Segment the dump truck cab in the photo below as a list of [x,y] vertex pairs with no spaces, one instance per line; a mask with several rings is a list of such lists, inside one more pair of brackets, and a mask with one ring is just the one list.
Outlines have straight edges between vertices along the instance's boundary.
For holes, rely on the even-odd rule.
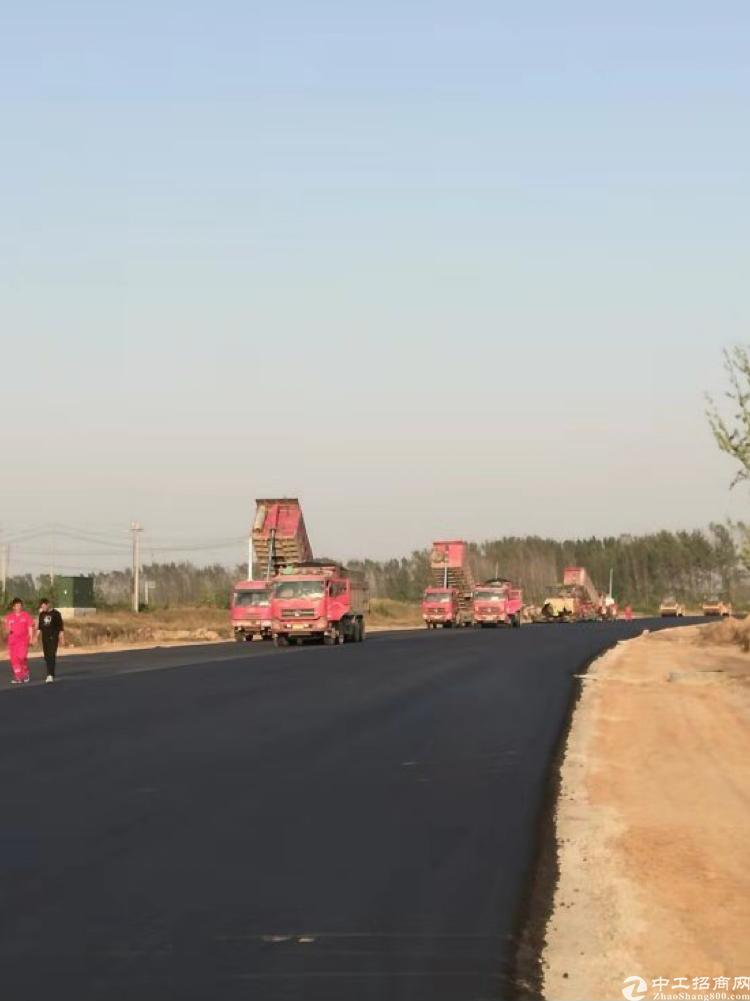
[[422,617],[428,629],[440,627],[445,628],[451,628],[462,624],[462,617],[460,607],[458,591],[454,588],[446,587],[428,587],[423,594],[422,607]]
[[363,577],[332,561],[313,560],[282,568],[274,582],[271,603],[272,630],[275,645],[282,646],[316,640],[331,645],[347,642],[362,642],[365,634],[365,613],[367,609],[367,586]]
[[250,641],[257,635],[266,640],[272,637],[271,607],[271,586],[267,581],[240,581],[234,586],[231,603],[230,614],[234,637],[237,642]]
[[522,591],[507,580],[493,579],[475,588],[472,595],[472,604],[473,622],[475,626],[488,627],[503,625],[520,627],[522,614]]

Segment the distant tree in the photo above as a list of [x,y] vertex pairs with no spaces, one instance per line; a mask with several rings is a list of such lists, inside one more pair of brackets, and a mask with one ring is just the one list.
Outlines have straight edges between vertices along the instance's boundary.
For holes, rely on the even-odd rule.
[[750,347],[739,346],[724,352],[725,368],[729,381],[729,388],[724,395],[731,403],[733,411],[731,417],[726,418],[722,415],[713,399],[709,396],[708,401],[707,417],[713,434],[719,448],[738,462],[740,466],[731,484],[732,488],[739,482],[750,480]]

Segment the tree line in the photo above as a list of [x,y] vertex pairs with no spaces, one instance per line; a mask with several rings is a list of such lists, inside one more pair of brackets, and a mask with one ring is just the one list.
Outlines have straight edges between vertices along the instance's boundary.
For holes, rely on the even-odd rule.
[[[707,595],[721,593],[739,605],[750,605],[750,561],[743,545],[748,532],[743,524],[712,524],[705,531],[663,531],[642,535],[560,540],[536,536],[506,537],[469,545],[469,558],[475,578],[480,581],[499,575],[521,583],[528,601],[540,603],[560,579],[566,565],[585,566],[599,590],[607,591],[612,570],[616,600],[642,610],[653,610],[668,593],[689,604],[696,605]],[[143,567],[143,579],[150,581],[150,602],[153,607],[200,606],[227,607],[235,581],[245,578],[245,568],[219,565],[197,566],[189,562],[152,563]],[[425,548],[400,559],[351,561],[350,567],[362,571],[368,581],[371,596],[417,603],[430,580],[430,550]],[[96,602],[99,608],[128,608],[132,593],[132,571],[128,569],[94,574]],[[19,596],[30,603],[55,592],[48,577],[26,575],[9,578],[5,597]]]
[[[607,591],[612,570],[614,595],[620,603],[629,603],[638,609],[654,610],[665,595],[670,594],[695,606],[707,595],[720,593],[739,603],[750,601],[750,577],[746,568],[743,547],[746,531],[743,525],[711,524],[706,531],[662,531],[643,535],[561,540],[535,536],[507,537],[469,545],[469,559],[475,578],[481,581],[498,575],[521,583],[528,601],[540,603],[555,584],[561,581],[565,566],[584,566],[600,591]],[[365,560],[355,565],[366,574],[372,594],[404,601],[418,601],[430,577],[429,550],[420,550],[407,558],[382,561]]]
[[[189,606],[228,607],[234,583],[246,577],[246,567],[229,567],[219,564],[197,566],[190,562],[149,563],[142,567],[141,580],[149,582],[149,605],[154,608]],[[125,609],[131,607],[133,586],[132,569],[93,573],[96,608],[105,609]],[[50,596],[56,600],[55,587],[48,575],[33,576],[26,574],[10,577],[6,585],[6,602],[16,595],[31,605],[43,596]],[[142,586],[141,597],[143,603],[146,590]]]

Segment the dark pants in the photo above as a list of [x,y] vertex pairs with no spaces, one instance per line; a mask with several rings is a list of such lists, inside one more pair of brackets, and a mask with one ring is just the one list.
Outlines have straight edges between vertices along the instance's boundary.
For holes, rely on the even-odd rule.
[[42,641],[43,653],[47,668],[48,675],[55,676],[56,658],[59,642],[59,634],[55,633],[46,635],[43,631],[42,636]]

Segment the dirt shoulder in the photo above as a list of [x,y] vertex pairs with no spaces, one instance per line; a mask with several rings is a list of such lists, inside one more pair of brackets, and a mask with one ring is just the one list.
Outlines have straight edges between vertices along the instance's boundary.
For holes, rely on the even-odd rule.
[[575,713],[564,759],[556,822],[560,874],[543,955],[544,997],[556,1001],[579,999],[622,999],[624,978],[640,975],[648,985],[647,997],[655,997],[658,977],[666,997],[688,996],[679,989],[702,977],[701,994],[715,989],[715,978],[729,977],[726,996],[733,997],[734,978],[750,974],[750,657],[708,627],[689,627],[646,635],[620,645],[591,666]]

